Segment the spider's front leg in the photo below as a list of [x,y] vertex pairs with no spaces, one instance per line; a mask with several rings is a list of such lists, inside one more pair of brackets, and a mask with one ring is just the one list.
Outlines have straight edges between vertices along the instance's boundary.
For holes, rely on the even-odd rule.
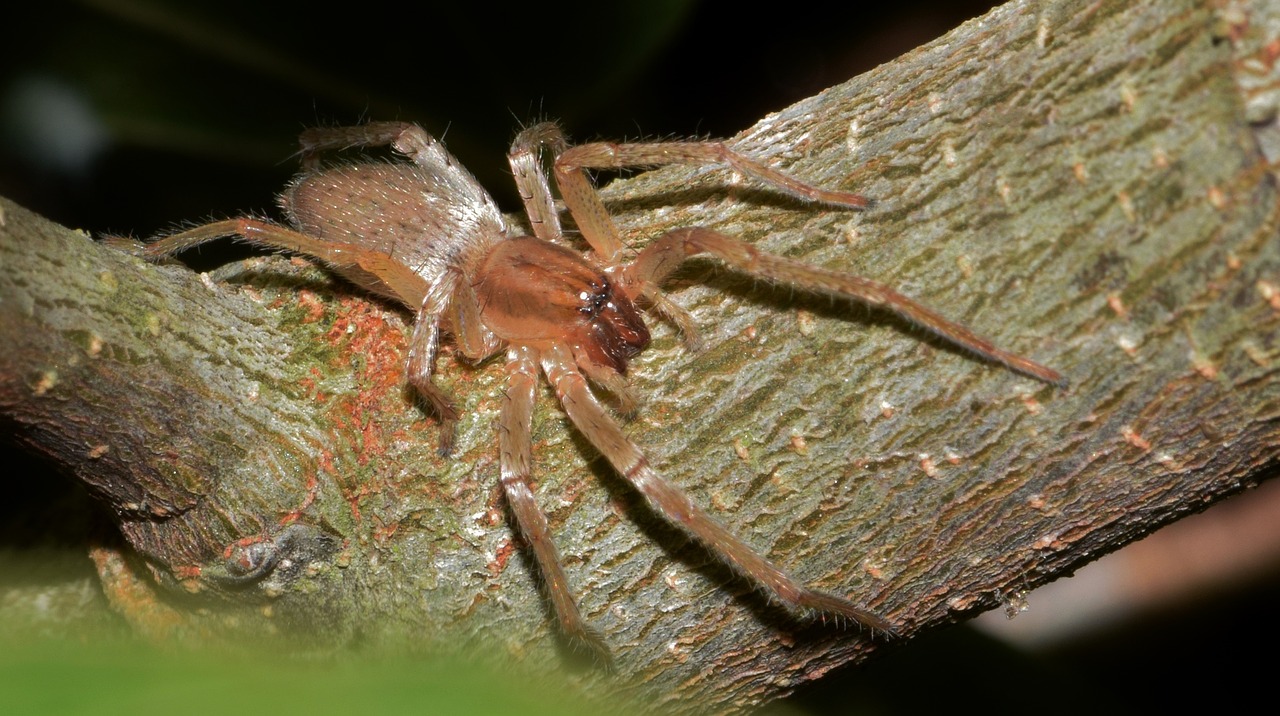
[[732,149],[722,141],[701,142],[591,143],[566,148],[555,159],[555,177],[565,202],[583,235],[606,265],[616,265],[622,246],[616,227],[585,170],[674,165],[724,165],[799,199],[809,202],[856,209],[868,208],[873,201],[858,194],[824,189],[803,182],[758,162]]
[[741,240],[702,227],[690,227],[671,231],[647,246],[625,270],[626,283],[633,291],[653,300],[660,296],[659,286],[686,258],[705,252],[743,272],[809,290],[857,301],[884,309],[988,360],[1001,364],[1011,370],[1058,387],[1067,387],[1067,379],[1056,371],[1015,353],[1004,350],[960,324],[950,321],[934,311],[880,283],[860,277],[819,268],[764,252]]
[[545,350],[541,358],[542,368],[572,422],[617,471],[639,491],[658,514],[693,537],[736,571],[764,590],[767,595],[794,614],[805,616],[815,613],[850,620],[887,634],[892,634],[892,627],[886,620],[839,597],[807,588],[734,535],[651,467],[639,447],[627,437],[618,424],[596,398],[577,369],[575,360],[567,348],[557,345]]
[[532,552],[549,598],[558,618],[562,632],[573,646],[590,652],[597,661],[606,665],[610,663],[609,651],[603,639],[582,617],[552,538],[547,519],[536,503],[529,481],[532,461],[531,446],[531,417],[536,395],[538,364],[536,351],[520,345],[509,350],[507,363],[508,387],[503,396],[500,423],[500,450],[501,482],[507,502],[520,532]]

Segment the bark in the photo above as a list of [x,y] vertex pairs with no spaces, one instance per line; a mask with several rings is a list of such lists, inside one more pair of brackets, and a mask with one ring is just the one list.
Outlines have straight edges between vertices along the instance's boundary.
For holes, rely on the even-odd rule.
[[[1280,448],[1280,257],[1274,177],[1280,9],[1263,0],[1209,6],[1194,0],[1151,3],[1010,3],[891,63],[769,117],[735,139],[736,148],[813,183],[872,195],[879,205],[863,214],[803,206],[716,169],[667,169],[609,185],[605,195],[635,247],[677,225],[704,224],[794,258],[888,282],[994,340],[1067,374],[1070,389],[1049,388],[983,362],[872,310],[799,295],[697,263],[679,276],[671,295],[696,315],[710,347],[694,356],[663,326],[631,375],[646,405],[628,429],[657,468],[773,559],[820,588],[840,592],[900,625],[898,640],[1019,600],[1022,593],[1276,473]],[[150,266],[4,202],[0,230],[0,419],[20,443],[64,466],[111,508],[124,542],[94,552],[112,603],[147,633],[217,636],[276,633],[320,647],[445,649],[478,639],[493,653],[547,670],[566,657],[498,491],[495,421],[504,378],[500,360],[472,367],[446,354],[438,372],[466,410],[454,459],[436,456],[437,422],[414,404],[401,379],[409,317],[296,259],[257,258],[199,277],[182,266]],[[545,391],[534,423],[537,490],[585,613],[616,652],[618,673],[579,672],[578,689],[657,696],[666,711],[731,711],[764,701],[881,647],[858,630],[791,622],[717,562],[656,518],[596,456]]]

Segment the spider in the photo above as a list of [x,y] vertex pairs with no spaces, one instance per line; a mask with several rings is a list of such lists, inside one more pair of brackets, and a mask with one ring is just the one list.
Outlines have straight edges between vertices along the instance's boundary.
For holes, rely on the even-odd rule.
[[[218,221],[160,238],[141,251],[153,260],[224,236],[312,257],[361,287],[399,302],[417,312],[407,358],[407,380],[440,418],[440,453],[450,453],[459,412],[453,399],[431,380],[443,333],[450,332],[461,355],[477,362],[505,351],[508,385],[501,402],[499,441],[501,485],[514,522],[535,560],[564,636],[608,661],[604,640],[582,617],[531,485],[531,418],[540,373],[548,381],[572,423],[662,517],[683,530],[797,618],[830,617],[891,634],[891,623],[843,598],[808,588],[737,537],[656,471],[596,393],[609,396],[620,413],[632,413],[637,402],[625,379],[628,364],[651,340],[638,306],[646,306],[677,326],[691,347],[699,343],[692,316],[661,293],[661,284],[687,257],[707,253],[736,270],[762,278],[881,307],[989,360],[1052,385],[1066,385],[1058,372],[1004,350],[883,284],[777,257],[708,228],[679,228],[656,239],[624,264],[618,231],[585,171],[674,164],[723,165],[803,201],[847,209],[863,209],[871,203],[861,195],[815,188],[748,158],[720,142],[592,143],[570,147],[558,126],[546,121],[521,130],[512,144],[509,159],[533,235],[511,226],[479,183],[426,131],[411,123],[380,122],[351,127],[308,129],[300,137],[303,170],[279,197],[290,226],[248,217]],[[388,146],[404,159],[321,165],[320,154],[333,150]],[[591,251],[585,255],[567,245],[543,156],[549,153],[559,194]]]

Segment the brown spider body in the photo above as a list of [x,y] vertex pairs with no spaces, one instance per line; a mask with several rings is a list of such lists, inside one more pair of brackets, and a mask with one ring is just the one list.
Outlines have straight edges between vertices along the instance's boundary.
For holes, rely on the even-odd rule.
[[[402,302],[417,313],[407,364],[408,379],[441,419],[441,452],[449,453],[458,408],[431,378],[443,330],[451,332],[461,355],[476,361],[506,351],[508,384],[502,400],[500,443],[501,483],[516,525],[534,554],[565,636],[607,659],[608,650],[580,614],[543,516],[531,490],[531,418],[539,372],[549,382],[573,424],[664,518],[676,524],[792,613],[849,619],[889,633],[889,623],[842,598],[809,589],[763,557],[660,476],[597,397],[592,386],[606,390],[626,413],[636,405],[624,378],[629,360],[646,347],[650,336],[636,304],[649,306],[677,325],[691,345],[697,341],[692,316],[661,294],[660,284],[687,257],[704,252],[743,272],[884,308],[1008,368],[1057,385],[1065,384],[1060,374],[991,343],[882,284],[777,257],[707,228],[685,228],[666,233],[623,264],[621,239],[584,170],[667,164],[723,164],[803,200],[858,209],[869,203],[859,195],[815,188],[753,161],[719,143],[588,144],[569,148],[555,124],[542,123],[523,130],[513,144],[509,158],[534,236],[523,235],[509,226],[490,197],[438,142],[418,126],[401,123],[376,123],[358,127],[307,130],[301,137],[304,171],[285,191],[280,200],[293,228],[249,218],[216,222],[166,237],[144,248],[147,256],[161,257],[223,236],[315,257],[363,288]],[[316,155],[325,150],[389,145],[410,160],[321,166]],[[586,256],[566,246],[542,157],[544,149],[554,157],[554,182],[592,253]]]

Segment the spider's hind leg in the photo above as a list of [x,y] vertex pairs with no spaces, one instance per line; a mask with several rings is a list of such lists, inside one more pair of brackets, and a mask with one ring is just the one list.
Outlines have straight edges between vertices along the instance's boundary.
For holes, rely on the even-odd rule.
[[772,599],[792,613],[801,616],[819,615],[859,623],[887,635],[894,631],[886,620],[839,597],[807,588],[738,538],[651,467],[639,447],[631,441],[591,392],[584,377],[576,370],[569,350],[562,346],[554,346],[542,353],[542,368],[570,419],[577,428],[628,482],[643,495],[656,513],[697,540],[717,557],[761,589]]

